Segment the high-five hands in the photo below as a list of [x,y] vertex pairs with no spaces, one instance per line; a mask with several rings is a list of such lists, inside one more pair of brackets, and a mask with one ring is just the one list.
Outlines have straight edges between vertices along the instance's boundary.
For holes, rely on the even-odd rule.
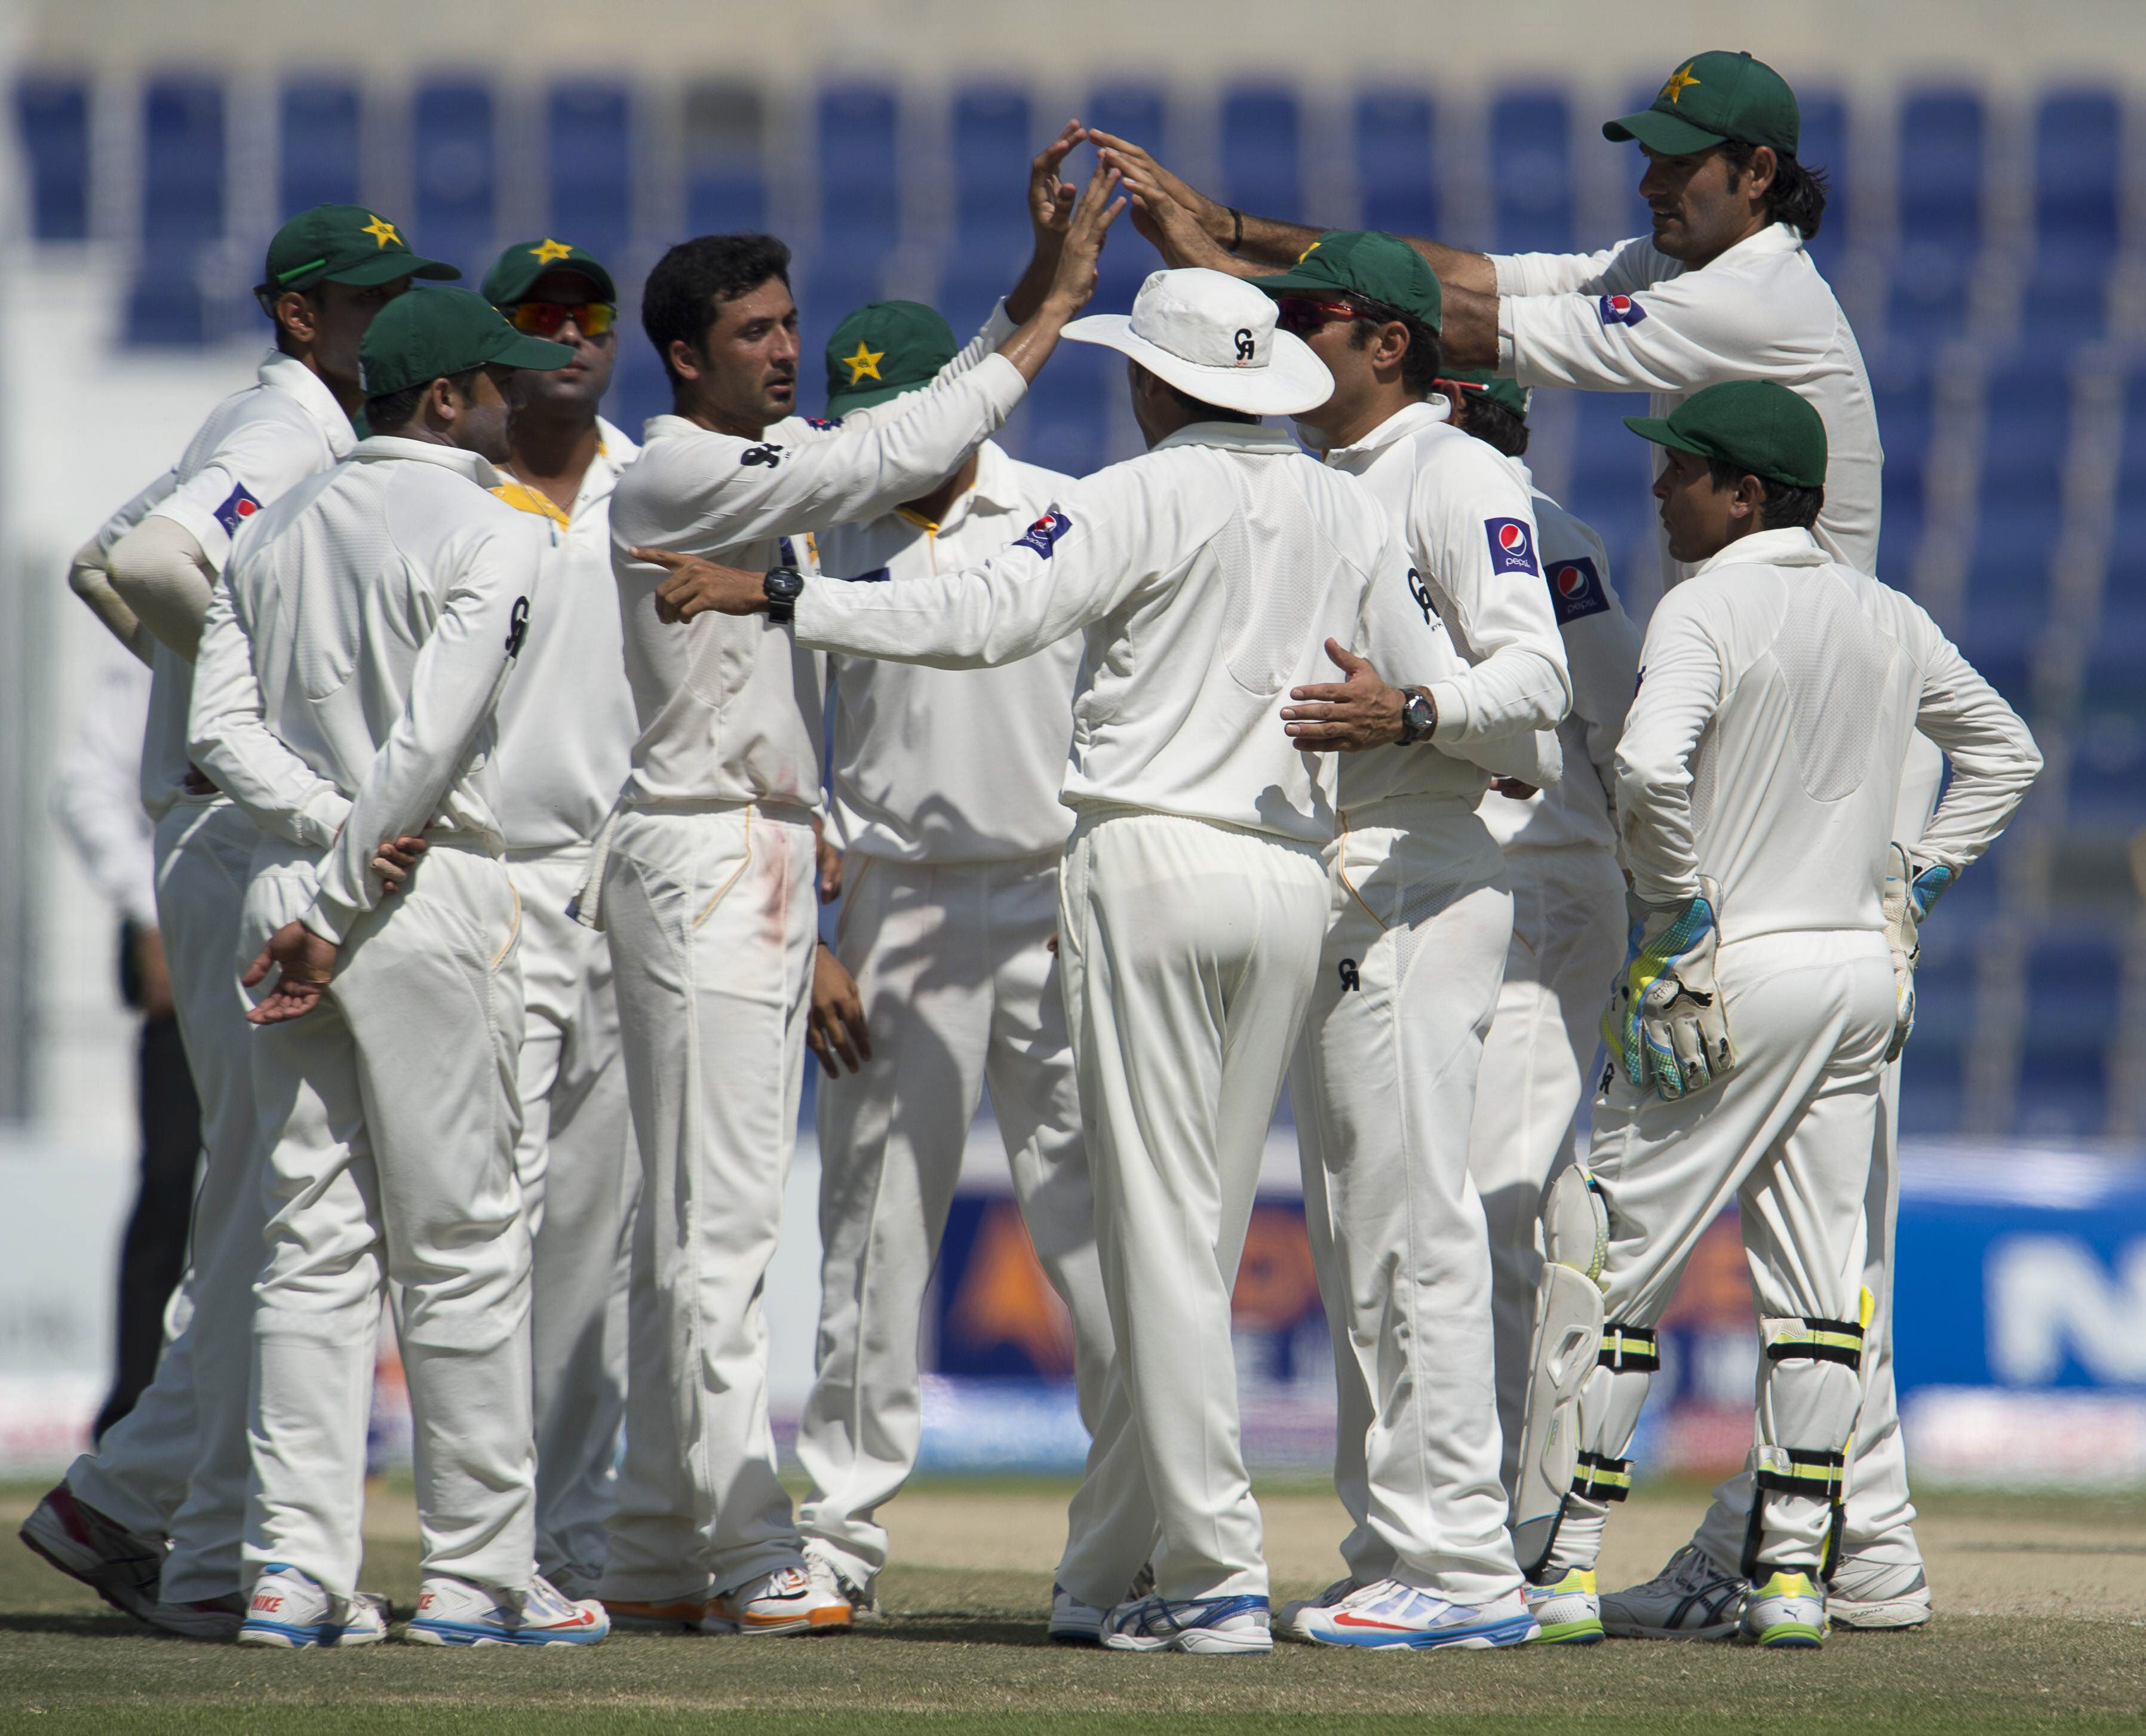
[[[1118,177],[1099,161],[1080,197],[1074,203],[1066,222],[1065,237],[1047,299],[1062,308],[1068,317],[1086,305],[1095,290],[1100,255],[1110,226],[1126,207],[1127,199],[1118,195]],[[1061,186],[1051,194],[1054,203],[1064,189]]]
[[[1098,162],[1117,174],[1131,203],[1131,220],[1136,232],[1154,246],[1169,267],[1201,267],[1236,275],[1249,275],[1260,269],[1233,257],[1224,247],[1233,223],[1225,209],[1201,196],[1158,165],[1148,152],[1110,135],[1090,131],[1087,136],[1099,146]],[[1210,233],[1205,215],[1210,209],[1220,215],[1221,238]]]

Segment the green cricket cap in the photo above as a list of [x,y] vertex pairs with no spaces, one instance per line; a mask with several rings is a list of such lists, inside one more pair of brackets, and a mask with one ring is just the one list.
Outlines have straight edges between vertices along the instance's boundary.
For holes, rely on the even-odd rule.
[[1716,383],[1695,392],[1667,417],[1625,417],[1624,425],[1646,440],[1663,446],[1734,464],[1744,473],[1795,487],[1822,486],[1827,471],[1828,445],[1824,426],[1817,411],[1796,392],[1769,380]]
[[1324,233],[1282,274],[1247,280],[1270,295],[1349,293],[1415,318],[1435,334],[1442,326],[1442,297],[1438,278],[1424,257],[1400,237],[1383,231],[1337,231]]
[[907,300],[870,303],[851,312],[839,323],[826,346],[828,414],[835,417],[881,402],[926,385],[958,352],[951,327],[936,309]]
[[480,293],[496,307],[506,308],[525,298],[534,282],[552,271],[571,271],[587,278],[598,291],[596,300],[616,304],[617,297],[614,281],[603,264],[583,247],[547,237],[511,245],[501,253],[483,279]]
[[482,297],[465,289],[442,289],[408,293],[391,302],[373,320],[359,344],[361,378],[367,397],[372,398],[487,364],[546,371],[565,367],[576,353],[571,347],[519,332]]
[[1519,417],[1526,417],[1532,393],[1511,379],[1501,377],[1490,370],[1445,367],[1439,377],[1439,384],[1453,386],[1467,393],[1499,404]]
[[1709,150],[1728,140],[1767,147],[1793,157],[1799,137],[1799,111],[1791,87],[1773,68],[1744,52],[1709,51],[1689,58],[1671,73],[1648,109],[1604,124],[1602,132],[1611,142],[1635,141],[1664,155],[1685,155]]
[[405,276],[437,280],[459,279],[462,273],[454,266],[416,255],[404,241],[397,226],[366,207],[321,204],[302,212],[282,225],[269,242],[260,292],[272,297],[288,290],[306,290],[323,281],[362,287],[376,286]]

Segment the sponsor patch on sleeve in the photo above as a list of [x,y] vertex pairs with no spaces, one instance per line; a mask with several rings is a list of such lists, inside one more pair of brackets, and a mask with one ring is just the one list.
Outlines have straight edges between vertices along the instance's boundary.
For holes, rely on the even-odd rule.
[[841,427],[842,422],[841,417],[806,417],[805,420],[808,427],[819,431],[831,431]]
[[232,492],[215,511],[213,516],[227,535],[234,535],[242,522],[261,511],[261,502],[242,483],[235,486]]
[[1551,562],[1546,575],[1555,618],[1561,626],[1591,615],[1607,611],[1610,605],[1592,557],[1577,557]]
[[1599,317],[1603,325],[1636,326],[1648,317],[1644,307],[1628,295],[1617,294],[1603,296],[1598,299]]
[[1523,520],[1498,517],[1485,521],[1494,572],[1540,574],[1531,527]]
[[1046,559],[1051,558],[1056,543],[1071,529],[1071,518],[1054,507],[1033,523],[1015,542],[1015,546],[1028,548]]
[[883,566],[858,574],[846,581],[862,584],[887,582],[891,579],[890,567]]

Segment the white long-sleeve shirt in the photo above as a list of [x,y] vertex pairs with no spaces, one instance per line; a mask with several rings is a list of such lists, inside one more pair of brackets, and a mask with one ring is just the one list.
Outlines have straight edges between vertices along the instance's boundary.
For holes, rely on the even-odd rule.
[[325,850],[316,902],[302,920],[335,942],[383,895],[370,865],[382,841],[412,833],[447,834],[496,853],[504,844],[493,744],[496,700],[539,602],[534,594],[552,526],[488,495],[504,479],[475,453],[403,437],[376,436],[360,444],[349,461],[267,510],[239,543],[212,600],[197,667],[192,731],[193,756],[267,833]]
[[1977,860],[2009,821],[2042,764],[2028,728],[1912,601],[1834,561],[1806,530],[1755,532],[1731,543],[1660,601],[1646,631],[1640,686],[1618,749],[1618,817],[1636,896],[1652,905],[1683,902],[1697,895],[1702,871],[1720,885],[1719,930],[1725,942],[1782,930],[1881,930],[1881,887],[1910,734],[1919,728],[1952,757],[1954,778],[1918,846],[1919,854],[1959,870]]
[[[639,448],[614,426],[598,418],[599,446],[556,541],[546,543],[537,588],[543,606],[532,612],[514,677],[502,691],[497,711],[502,817],[508,849],[517,852],[568,848],[593,837],[616,801],[638,730],[625,667],[618,596],[611,570],[609,506],[618,481],[637,456]],[[523,485],[513,484],[502,496],[511,506],[528,500],[541,516],[556,520],[556,506]]]
[[159,926],[155,899],[154,828],[140,798],[140,766],[152,677],[138,660],[113,646],[103,651],[75,731],[55,762],[52,798],[54,812],[97,889],[124,918],[147,930]]
[[[954,668],[987,667],[1017,660],[1085,628],[1085,641],[1062,799],[1069,807],[1125,806],[1219,822],[1324,846],[1335,835],[1335,756],[1300,751],[1279,720],[1291,686],[1339,678],[1323,648],[1330,636],[1386,668],[1445,656],[1406,586],[1406,556],[1376,502],[1345,472],[1313,463],[1280,428],[1208,422],[1178,430],[1148,452],[1075,483],[1021,538],[981,566],[956,574],[869,586],[810,581],[796,606],[795,634],[801,646]],[[1480,771],[1423,749],[1465,780],[1468,801],[1482,788]]]
[[1539,534],[1529,489],[1495,451],[1453,427],[1442,395],[1406,406],[1356,443],[1326,451],[1327,466],[1359,477],[1385,511],[1408,557],[1411,589],[1426,620],[1435,615],[1450,636],[1458,664],[1443,681],[1413,681],[1406,671],[1379,671],[1390,682],[1430,686],[1438,714],[1429,755],[1416,743],[1345,756],[1340,776],[1342,804],[1352,811],[1384,800],[1458,794],[1476,800],[1487,781],[1471,766],[1466,788],[1455,782],[1455,752],[1557,727],[1572,703],[1564,651],[1542,579]]
[[[1083,647],[1080,636],[1072,633],[1029,656],[995,668],[951,670],[846,656],[829,660],[835,700],[829,780],[837,833],[845,848],[868,856],[930,863],[1001,860],[1041,853],[1062,845],[1072,816],[1058,798],[1072,728],[1072,699]],[[830,577],[863,583],[934,576],[980,565],[1009,546],[1074,485],[1070,476],[1016,461],[990,440],[978,450],[976,481],[934,526],[901,508],[863,524],[841,527],[818,539],[821,571]]]
[[662,547],[748,569],[789,565],[807,573],[820,571],[814,534],[879,515],[935,487],[1004,422],[1027,391],[1021,372],[994,351],[1014,329],[1000,307],[973,342],[926,387],[835,422],[793,417],[771,427],[757,441],[711,432],[676,415],[648,421],[642,453],[611,499],[612,558],[624,626],[625,656],[640,728],[622,799],[629,805],[769,801],[817,806],[821,798],[821,676],[818,660],[764,619],[705,613],[678,626],[657,620],[654,597],[667,571],[629,558],[631,546]]
[[1478,811],[1501,848],[1509,851],[1580,847],[1615,851],[1616,833],[1611,810],[1615,748],[1636,686],[1641,635],[1617,597],[1604,546],[1594,530],[1535,486],[1522,461],[1500,456],[1529,488],[1540,537],[1546,588],[1563,644],[1573,693],[1572,710],[1558,732],[1566,773],[1559,782],[1521,801],[1494,792],[1485,796]]
[[[1654,416],[1665,416],[1696,390],[1724,380],[1771,379],[1795,391],[1817,408],[1827,432],[1829,455],[1824,506],[1815,534],[1827,551],[1857,572],[1875,572],[1879,530],[1882,454],[1873,395],[1859,348],[1844,312],[1791,224],[1776,223],[1694,271],[1657,252],[1647,238],[1633,238],[1596,254],[1493,256],[1500,299],[1500,371],[1525,386],[1560,386],[1600,391],[1650,392]],[[1663,544],[1664,584],[1674,584],[1680,573]]]
[[[117,510],[101,527],[94,544],[104,558],[127,532],[152,515],[169,518],[192,533],[214,571],[222,570],[237,527],[296,484],[332,466],[357,444],[350,421],[327,386],[302,362],[272,349],[260,365],[256,383],[225,399],[211,412],[173,467]],[[193,666],[172,648],[157,641],[152,653],[152,686],[142,760],[142,801],[152,816],[160,818],[181,793],[189,769],[186,749]]]

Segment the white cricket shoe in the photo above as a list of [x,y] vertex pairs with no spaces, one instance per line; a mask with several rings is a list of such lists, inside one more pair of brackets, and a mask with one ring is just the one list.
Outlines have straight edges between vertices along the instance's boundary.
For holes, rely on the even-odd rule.
[[136,1533],[77,1499],[63,1481],[47,1492],[19,1529],[24,1544],[59,1570],[84,1584],[114,1608],[146,1621],[157,1600],[159,1579],[168,1548],[163,1539]]
[[1271,1652],[1269,1601],[1263,1596],[1242,1595],[1174,1601],[1152,1595],[1117,1605],[1105,1619],[1100,1642],[1105,1649],[1137,1651],[1175,1650],[1190,1654],[1242,1655]]
[[1352,1576],[1343,1576],[1312,1599],[1288,1600],[1282,1607],[1275,1628],[1282,1637],[1297,1639],[1308,1639],[1310,1636],[1301,1628],[1302,1619],[1310,1613],[1331,1609],[1361,1588]]
[[592,1644],[604,1639],[609,1632],[609,1618],[602,1603],[593,1599],[569,1600],[540,1574],[521,1593],[517,1607],[495,1591],[453,1576],[432,1575],[422,1580],[417,1613],[405,1626],[402,1637],[407,1643],[443,1646],[545,1646]]
[[820,1586],[803,1565],[793,1565],[761,1574],[727,1593],[721,1593],[711,1600],[701,1630],[707,1633],[769,1636],[843,1631],[852,1624],[853,1609],[847,1599]]
[[1843,1555],[1827,1587],[1826,1608],[1834,1627],[1870,1630],[1900,1629],[1927,1624],[1934,1614],[1931,1596],[1921,1563],[1882,1563],[1853,1555]]
[[1597,1577],[1594,1569],[1568,1569],[1555,1584],[1524,1585],[1523,1594],[1529,1612],[1539,1625],[1538,1644],[1592,1644],[1604,1639],[1603,1599],[1599,1596]]
[[[1053,1583],[1051,1611],[1046,1631],[1048,1639],[1057,1644],[1092,1645],[1100,1644],[1110,1610],[1084,1604],[1060,1584]],[[1144,1564],[1129,1587],[1123,1602],[1135,1602],[1151,1594],[1155,1582],[1151,1564]]]
[[297,1568],[283,1564],[269,1564],[257,1579],[246,1615],[235,1636],[239,1644],[289,1649],[365,1645],[380,1643],[388,1636],[386,1601],[362,1593],[338,1616],[334,1598],[314,1579]]
[[886,1626],[888,1619],[876,1596],[876,1574],[868,1575],[860,1584],[832,1554],[807,1542],[805,1550],[805,1566],[815,1588],[822,1594],[848,1604],[851,1611],[851,1626]]
[[1688,1544],[1678,1550],[1654,1579],[1603,1595],[1600,1612],[1604,1631],[1612,1637],[1672,1639],[1725,1639],[1735,1635],[1748,1586],[1742,1575],[1719,1573],[1696,1545]]
[[1375,1649],[1485,1649],[1512,1645],[1535,1638],[1540,1630],[1521,1593],[1517,1590],[1480,1607],[1457,1604],[1435,1594],[1389,1579],[1365,1586],[1331,1605],[1305,1611],[1298,1631],[1314,1644]]
[[1827,1601],[1822,1584],[1804,1571],[1775,1569],[1765,1581],[1751,1581],[1742,1607],[1739,1637],[1748,1643],[1774,1649],[1816,1649],[1822,1644],[1827,1624]]

